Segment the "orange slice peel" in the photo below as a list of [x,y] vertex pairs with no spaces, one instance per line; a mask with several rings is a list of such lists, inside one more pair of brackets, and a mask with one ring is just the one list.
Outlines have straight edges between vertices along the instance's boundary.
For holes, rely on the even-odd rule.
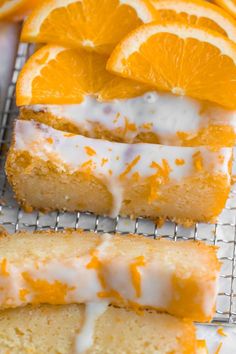
[[191,25],[194,24],[211,29],[220,33],[226,36],[233,41],[236,41],[236,22],[233,17],[221,8],[213,4],[203,0],[150,0],[152,5],[155,10],[155,17],[157,21],[164,21],[168,22],[173,21],[177,21]]
[[0,19],[18,21],[22,20],[25,16],[29,14],[29,12],[42,2],[43,1],[37,0],[3,0],[1,1],[0,2]]
[[216,0],[212,1],[214,2],[218,5],[224,9],[234,17],[236,18],[236,4],[234,0]]

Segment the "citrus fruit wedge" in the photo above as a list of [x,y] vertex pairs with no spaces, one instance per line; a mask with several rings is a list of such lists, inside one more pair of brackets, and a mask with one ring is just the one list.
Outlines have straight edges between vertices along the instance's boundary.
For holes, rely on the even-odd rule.
[[0,19],[12,20],[16,21],[20,20],[30,13],[29,12],[42,2],[43,1],[37,0],[1,0],[0,3]]
[[107,69],[124,77],[146,83],[155,87],[159,90],[172,92],[173,94],[184,95],[202,100],[206,100],[217,103],[223,106],[234,109],[236,108],[236,45],[225,37],[218,33],[195,25],[188,25],[174,22],[165,24],[157,23],[147,24],[142,26],[135,30],[130,34],[116,47],[108,61],[107,65]]
[[236,17],[236,4],[235,0],[214,0],[212,1],[216,3],[216,4],[220,6],[230,13],[232,16]]
[[155,16],[156,20],[165,21],[180,21],[181,23],[194,24],[208,28],[216,31],[226,36],[231,40],[236,41],[236,21],[228,13],[217,6],[206,1],[202,0],[150,0],[152,5],[155,9]]
[[85,95],[89,94],[94,95],[101,100],[107,100],[117,98],[126,98],[138,96],[149,90],[149,86],[115,76],[105,70],[106,57],[96,53],[83,51],[75,49],[69,49],[54,45],[47,45],[38,50],[28,61],[23,68],[19,76],[16,89],[17,105],[42,104],[74,104],[82,102]]
[[109,54],[116,44],[129,32],[143,23],[149,22],[153,20],[152,8],[147,0],[65,0],[54,1],[52,0],[46,0],[30,15],[24,25],[21,38],[22,41],[31,42],[50,43],[62,45],[73,48],[82,47],[101,53]]

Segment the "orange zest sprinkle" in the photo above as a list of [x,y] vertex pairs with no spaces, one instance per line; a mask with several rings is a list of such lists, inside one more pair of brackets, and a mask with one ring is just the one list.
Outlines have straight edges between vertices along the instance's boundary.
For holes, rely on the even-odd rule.
[[85,148],[84,148],[86,152],[89,156],[93,156],[96,155],[96,151],[90,147],[89,146],[85,146]]
[[20,289],[19,292],[19,296],[20,300],[24,302],[25,300],[26,302],[26,295],[30,293],[29,290],[25,289]]
[[65,132],[64,137],[68,137],[69,138],[75,136],[75,134],[71,133],[66,133]]
[[112,175],[113,173],[113,172],[110,168],[108,172],[109,172],[109,175]]
[[176,165],[184,165],[185,164],[185,160],[183,159],[176,159],[175,162]]
[[106,282],[102,271],[103,267],[102,263],[99,259],[96,254],[97,252],[97,250],[95,250],[91,252],[91,259],[89,263],[86,266],[87,269],[95,269],[97,272],[98,277],[101,285],[105,290],[106,286]]
[[167,182],[169,179],[169,174],[171,171],[171,169],[166,159],[162,159],[162,166],[161,166],[157,163],[153,161],[150,166],[151,168],[155,168],[161,177],[163,177]]
[[117,123],[118,119],[120,118],[121,114],[118,112],[116,115],[115,120],[114,118],[113,123]]
[[121,175],[120,173],[120,177],[121,179],[125,177],[135,166],[139,161],[141,157],[139,154],[131,163],[127,164],[127,166],[125,170]]
[[167,161],[168,160],[162,159],[162,166],[157,163],[153,161],[150,166],[152,168],[156,169],[156,173],[149,177],[150,185],[150,191],[148,199],[148,202],[151,203],[158,198],[158,191],[159,187],[163,182],[166,183],[169,181],[169,175],[171,171],[171,169]]
[[54,141],[53,138],[49,137],[45,140],[50,144],[53,144]]
[[114,298],[118,300],[120,302],[124,302],[123,298],[122,297],[119,292],[113,289],[112,289],[108,291],[102,291],[97,294],[99,298]]
[[153,123],[144,123],[142,126],[144,129],[151,130],[152,126],[153,128]]
[[100,264],[100,262],[96,255],[93,253],[95,253],[93,250],[92,255],[92,257],[88,264],[86,266],[87,269],[95,269],[99,268]]
[[127,117],[124,117],[125,121],[124,134],[125,136],[127,132],[130,131],[136,131],[137,129],[136,125],[133,123],[129,123],[129,121]]
[[219,334],[221,336],[226,336],[224,337],[228,336],[226,332],[223,331],[225,330],[221,327],[220,326],[217,330],[217,334]]
[[224,343],[220,342],[215,352],[215,354],[219,354],[223,344]]
[[192,156],[193,158],[193,163],[196,170],[197,171],[201,171],[203,168],[203,160],[201,154],[201,153],[202,152],[198,151]]
[[138,267],[140,267],[145,266],[146,262],[144,256],[138,256],[140,257],[136,257],[134,261],[130,264],[130,269],[132,282],[136,293],[136,297],[139,298],[141,295],[141,275],[139,269],[138,271]]
[[9,272],[7,270],[7,260],[5,257],[1,262],[1,275],[4,276],[9,276]]
[[29,273],[23,271],[22,275],[23,279],[24,279],[34,295],[34,298],[32,302],[33,304],[46,303],[54,305],[58,304],[65,304],[66,302],[66,296],[69,290],[74,290],[74,288],[72,287],[68,287],[68,285],[61,282],[57,280],[52,283],[48,282],[47,280],[41,279],[36,279],[36,280],[31,277]]
[[102,158],[101,166],[103,167],[108,161],[108,159],[106,158]]
[[92,160],[89,160],[85,162],[81,165],[81,168],[88,167],[92,167]]

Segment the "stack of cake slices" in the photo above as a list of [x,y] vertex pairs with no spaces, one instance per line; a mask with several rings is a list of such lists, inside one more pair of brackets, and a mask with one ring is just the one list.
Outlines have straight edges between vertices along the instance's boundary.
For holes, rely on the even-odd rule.
[[[26,20],[22,33],[22,41],[47,44],[35,52],[25,65],[18,79],[16,95],[17,103],[21,110],[19,119],[16,123],[14,136],[6,167],[8,178],[18,201],[28,211],[35,209],[45,211],[60,210],[93,212],[100,215],[142,217],[163,220],[167,219],[187,225],[197,222],[214,222],[224,206],[230,190],[232,151],[236,135],[236,45],[232,40],[236,34],[236,24],[233,18],[215,5],[200,1],[152,1],[144,0],[121,2],[113,0],[101,1],[45,1]],[[185,6],[185,16],[179,15]],[[204,22],[201,15],[209,20]],[[191,16],[197,24],[192,24]]]
[[[17,200],[26,211],[41,210],[46,212],[56,210],[93,212],[99,215],[136,217],[140,216],[160,220],[171,220],[187,226],[197,222],[215,222],[225,205],[231,185],[232,150],[236,136],[236,21],[217,6],[201,0],[124,0],[79,0],[45,1],[24,22],[21,41],[45,44],[30,57],[19,75],[16,92],[17,104],[20,108],[20,115],[15,124],[13,138],[6,164],[6,173]],[[197,353],[193,329],[183,318],[199,321],[212,320],[215,303],[215,283],[219,269],[214,249],[198,243],[178,244],[150,241],[150,248],[154,247],[152,265],[148,265],[149,241],[122,241],[118,238],[113,264],[105,257],[105,266],[97,255],[97,236],[87,235],[96,245],[87,246],[83,253],[84,238],[73,235],[65,242],[64,236],[33,237],[25,234],[13,240],[23,239],[28,248],[24,259],[31,256],[47,242],[52,264],[47,263],[47,255],[42,250],[40,266],[36,257],[35,272],[13,268],[19,284],[14,280],[16,296],[7,294],[2,306],[9,304],[13,307],[34,304],[62,305],[80,302],[90,304],[95,302],[94,291],[106,302],[120,308],[110,308],[98,323],[97,331],[91,340],[91,312],[94,316],[103,314],[104,302],[99,308],[87,305],[85,312],[79,307],[37,308],[40,321],[44,321],[44,311],[56,313],[55,332],[60,334],[60,326],[64,321],[69,333],[76,318],[85,313],[84,325],[79,336],[78,352],[111,353],[118,347],[117,353]],[[87,260],[86,269],[95,269],[102,287],[75,264],[73,247],[69,243],[76,239],[79,263],[81,251]],[[150,312],[142,318],[126,313],[127,308],[139,312],[140,306],[163,311],[180,318],[176,319]],[[21,310],[26,320],[34,312],[29,306]],[[146,336],[139,331],[141,327],[147,328],[149,339],[143,341]],[[75,283],[82,284],[83,293],[77,292]],[[9,272],[3,259],[2,271]],[[148,326],[155,322],[155,334]],[[17,321],[18,311],[10,313]],[[129,258],[128,269],[123,254]],[[40,278],[37,266],[45,277]],[[154,257],[156,251],[162,264]],[[113,334],[112,328],[117,328],[117,333]],[[108,320],[112,326],[108,331]],[[186,334],[190,339],[185,341]]]
[[203,341],[197,341],[193,321],[205,322],[210,320],[214,314],[220,265],[216,255],[216,248],[197,241],[185,241],[175,242],[162,239],[156,240],[141,236],[127,235],[123,236],[106,234],[100,235],[80,231],[48,232],[31,233],[23,232],[12,235],[0,235],[0,284],[1,288],[0,299],[0,344],[1,352],[14,354],[25,353],[48,353],[52,354],[89,353],[109,354],[107,353],[162,354],[207,354],[206,348],[202,347]]

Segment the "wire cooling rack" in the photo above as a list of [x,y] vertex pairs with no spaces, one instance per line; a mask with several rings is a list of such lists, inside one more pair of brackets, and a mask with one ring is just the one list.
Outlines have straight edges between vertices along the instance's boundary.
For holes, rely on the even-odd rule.
[[[18,111],[15,105],[15,85],[19,72],[30,53],[32,48],[28,45],[24,44],[19,45],[11,82],[9,86],[4,108],[0,118],[0,224],[11,233],[20,230],[26,230],[30,231],[34,230],[51,229],[57,231],[66,228],[80,228],[91,231],[100,232],[117,232],[123,234],[130,232],[155,238],[160,236],[175,240],[188,239],[201,240],[219,246],[218,256],[223,264],[220,278],[219,291],[217,301],[217,305],[216,314],[213,322],[220,322],[223,324],[236,324],[236,186],[233,187],[229,199],[223,212],[219,218],[218,223],[214,225],[198,223],[190,228],[185,228],[174,223],[168,222],[161,226],[155,225],[152,221],[139,218],[132,220],[125,218],[118,217],[115,219],[97,216],[90,213],[75,213],[55,212],[46,215],[38,212],[30,213],[25,213],[14,200],[11,189],[8,185],[4,171],[5,160],[7,151],[10,143],[13,124],[18,115]],[[234,168],[236,172],[236,166]]]

